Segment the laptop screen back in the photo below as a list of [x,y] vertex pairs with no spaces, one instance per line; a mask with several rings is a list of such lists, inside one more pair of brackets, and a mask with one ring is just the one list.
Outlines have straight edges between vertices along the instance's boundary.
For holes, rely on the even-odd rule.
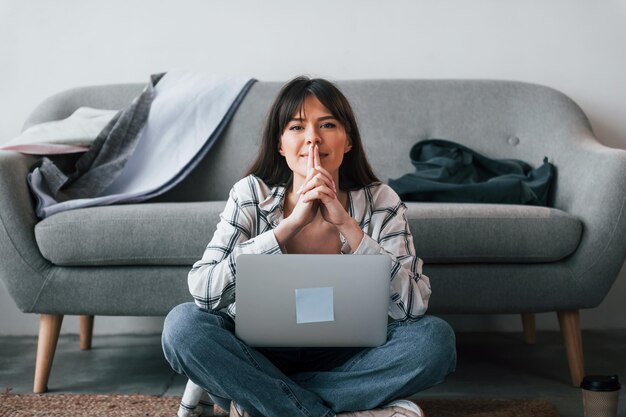
[[236,335],[250,346],[267,347],[355,347],[378,346],[386,342],[391,265],[391,259],[386,255],[334,255],[312,254],[270,255],[242,254],[237,257],[236,294]]

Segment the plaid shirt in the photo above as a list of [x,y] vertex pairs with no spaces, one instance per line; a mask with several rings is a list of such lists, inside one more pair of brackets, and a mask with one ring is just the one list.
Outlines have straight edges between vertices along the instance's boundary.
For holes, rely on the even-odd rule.
[[[216,230],[201,259],[194,264],[188,276],[189,289],[197,305],[206,309],[222,310],[234,318],[235,314],[236,258],[239,254],[283,254],[272,230],[283,220],[283,202],[287,191],[285,186],[270,187],[257,177],[250,175],[237,182],[232,188]],[[358,247],[352,252],[346,239],[341,235],[341,254],[388,254],[392,260],[390,286],[389,317],[398,320],[415,320],[426,313],[431,292],[429,277],[422,274],[422,260],[416,257],[411,233],[406,216],[406,206],[388,185],[381,183],[374,183],[357,190],[348,192],[349,215],[358,221],[364,235]]]

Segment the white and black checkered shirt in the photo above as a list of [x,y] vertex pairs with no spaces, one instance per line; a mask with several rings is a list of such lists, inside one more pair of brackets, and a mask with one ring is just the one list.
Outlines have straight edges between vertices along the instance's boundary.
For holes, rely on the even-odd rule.
[[[237,182],[232,188],[216,230],[201,259],[194,264],[188,276],[189,289],[197,305],[206,309],[222,310],[235,318],[236,257],[240,254],[278,254],[282,253],[273,231],[283,219],[283,203],[286,193],[286,186],[270,187],[257,177],[250,175]],[[344,237],[340,236],[342,243],[341,254],[387,254],[392,258],[390,289],[389,315],[395,320],[415,320],[426,312],[431,292],[428,276],[422,275],[422,260],[415,256],[412,236],[406,217],[407,208],[393,189],[382,183],[376,183],[348,193],[349,215],[358,221],[364,235],[358,247],[353,252]]]

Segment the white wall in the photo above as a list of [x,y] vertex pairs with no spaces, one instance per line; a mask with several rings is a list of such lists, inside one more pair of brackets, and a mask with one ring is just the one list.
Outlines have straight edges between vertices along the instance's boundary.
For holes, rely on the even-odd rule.
[[[124,82],[146,82],[150,74],[178,67],[249,76],[262,80],[286,80],[301,73],[333,79],[396,78],[453,78],[510,79],[544,84],[562,91],[575,100],[588,115],[600,141],[612,147],[626,148],[626,80],[623,76],[626,71],[626,1],[614,0],[533,0],[513,1],[491,0],[412,0],[378,1],[320,0],[313,2],[278,1],[142,0],[111,0],[99,2],[72,0],[0,0],[0,144],[16,136],[29,112],[47,96],[75,86]],[[626,328],[626,274],[624,270],[600,308],[582,312],[582,326],[587,329]],[[36,334],[37,316],[20,314],[4,288],[0,286],[0,335]],[[159,332],[163,318],[98,318],[95,333]],[[448,317],[458,330],[517,330],[521,327],[517,316]],[[538,316],[538,329],[557,329],[557,322],[553,313]],[[76,332],[79,326],[73,317],[65,322],[62,332]]]

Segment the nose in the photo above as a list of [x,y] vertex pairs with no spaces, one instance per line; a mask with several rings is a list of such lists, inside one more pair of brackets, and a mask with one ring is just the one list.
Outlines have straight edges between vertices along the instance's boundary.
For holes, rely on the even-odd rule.
[[305,139],[307,146],[310,145],[320,144],[321,143],[321,139],[318,134],[317,130],[313,128],[310,128],[306,133]]

